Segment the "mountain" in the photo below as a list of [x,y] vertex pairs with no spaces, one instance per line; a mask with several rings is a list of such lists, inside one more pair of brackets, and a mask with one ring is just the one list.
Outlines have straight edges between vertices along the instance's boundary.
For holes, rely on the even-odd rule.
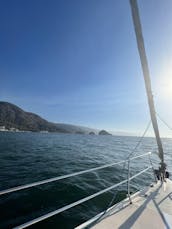
[[77,126],[68,124],[56,123],[49,122],[36,114],[24,111],[24,110],[13,104],[6,102],[0,102],[0,126],[5,126],[7,129],[14,128],[21,130],[30,131],[36,131],[34,132],[41,131],[46,131],[53,132],[66,133],[87,134],[92,131],[98,132],[97,131],[90,128]]
[[73,125],[69,124],[59,123],[55,125],[60,129],[64,130],[71,133],[80,134],[88,134],[93,131],[96,133],[98,133],[98,130],[94,130],[96,129],[80,126]]
[[0,102],[0,124],[5,126],[7,128],[16,128],[20,130],[39,131],[44,130],[49,131],[53,131],[51,132],[57,131],[57,127],[52,123],[51,123],[37,115],[33,113],[27,112],[26,112],[20,108],[13,104],[6,102]]

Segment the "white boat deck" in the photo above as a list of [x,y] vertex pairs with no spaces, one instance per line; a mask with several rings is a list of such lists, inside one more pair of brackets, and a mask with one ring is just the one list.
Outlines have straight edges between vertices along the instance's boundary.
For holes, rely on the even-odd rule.
[[108,210],[104,217],[98,220],[98,219],[101,214],[97,216],[76,228],[79,229],[83,228],[91,223],[97,219],[96,223],[92,224],[92,227],[89,226],[89,228],[96,229],[113,229],[117,228],[122,229],[130,229],[128,228],[137,229],[159,229],[168,228],[166,229],[172,228],[172,180],[167,179],[166,183],[161,183],[160,181],[152,187],[150,187],[132,196],[132,204],[129,204],[127,199],[122,202]]

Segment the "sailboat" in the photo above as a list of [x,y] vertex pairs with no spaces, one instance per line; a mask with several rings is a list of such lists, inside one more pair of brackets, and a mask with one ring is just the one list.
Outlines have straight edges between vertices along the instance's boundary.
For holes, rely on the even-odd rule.
[[[147,95],[151,119],[155,135],[159,153],[160,165],[158,169],[154,170],[150,159],[150,166],[130,177],[130,162],[141,157],[150,157],[150,152],[140,155],[132,157],[128,157],[127,160],[113,163],[66,175],[55,177],[48,179],[0,191],[0,195],[4,195],[41,185],[79,175],[92,172],[119,164],[128,163],[128,176],[126,180],[122,180],[118,183],[84,198],[56,210],[48,213],[30,221],[15,227],[17,229],[26,228],[67,210],[94,198],[106,192],[114,189],[127,182],[127,198],[112,206],[111,206],[104,211],[82,224],[76,227],[75,229],[91,228],[94,229],[110,229],[114,228],[125,229],[133,228],[137,229],[154,228],[165,228],[169,229],[172,228],[172,182],[169,178],[169,174],[167,171],[166,164],[164,160],[164,153],[160,136],[153,99],[148,65],[142,32],[137,3],[137,0],[130,0],[131,9],[137,44],[141,62],[145,84]],[[153,169],[153,174],[155,177],[155,182],[132,195],[130,191],[130,181],[149,170],[149,169]]]

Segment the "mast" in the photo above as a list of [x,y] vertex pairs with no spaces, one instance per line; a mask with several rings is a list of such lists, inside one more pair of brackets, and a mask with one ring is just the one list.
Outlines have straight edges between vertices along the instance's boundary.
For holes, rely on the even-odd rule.
[[147,58],[145,49],[143,36],[142,33],[142,29],[140,20],[138,7],[137,2],[137,0],[130,0],[130,4],[131,8],[133,21],[136,37],[138,49],[140,57],[141,64],[144,78],[147,96],[149,107],[151,119],[154,131],[156,137],[157,145],[158,145],[159,157],[161,161],[161,170],[164,174],[165,169],[164,156],[164,154],[162,144],[159,132],[158,126],[155,109],[152,92],[151,85],[150,76]]

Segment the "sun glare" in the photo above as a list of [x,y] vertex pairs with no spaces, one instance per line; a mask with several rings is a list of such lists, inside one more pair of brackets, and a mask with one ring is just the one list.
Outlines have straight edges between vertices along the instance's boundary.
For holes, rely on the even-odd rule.
[[165,81],[162,85],[162,93],[165,98],[172,98],[172,73],[170,78],[169,76],[168,79],[164,79]]
[[156,88],[156,92],[155,92],[158,97],[160,97],[164,99],[172,99],[172,69],[171,69],[168,67],[164,68],[166,69],[163,68],[163,70],[159,75],[157,78],[158,79],[156,83],[155,90]]

